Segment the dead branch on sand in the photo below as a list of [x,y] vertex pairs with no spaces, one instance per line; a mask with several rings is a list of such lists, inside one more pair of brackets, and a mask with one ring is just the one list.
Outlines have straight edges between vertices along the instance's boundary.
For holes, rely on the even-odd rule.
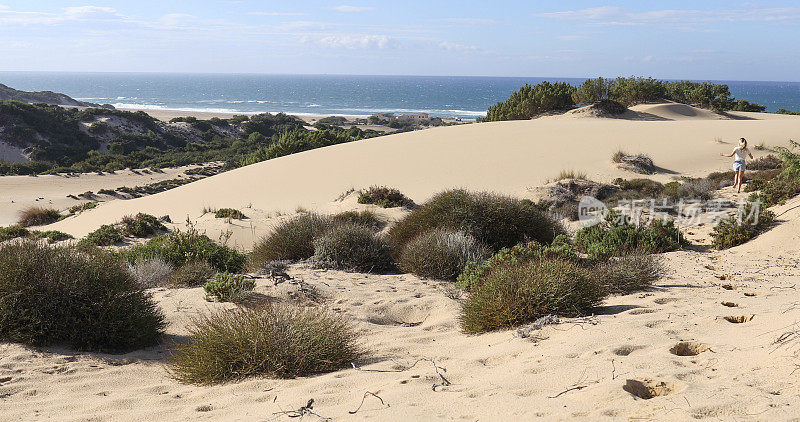
[[386,407],[390,407],[387,403],[386,405],[384,401],[381,397],[374,393],[368,391],[363,394],[362,400],[357,409],[356,409],[352,411],[348,411],[349,414],[355,414],[360,410],[364,403],[366,398],[369,396],[373,396],[381,401],[381,405],[385,405]]
[[436,391],[437,387],[453,385],[452,383],[443,376],[439,371],[446,372],[446,368],[440,367],[437,365],[433,359],[427,357],[423,357],[416,360],[412,365],[408,366],[402,364],[394,359],[389,359],[401,368],[399,369],[381,370],[379,369],[367,369],[356,366],[355,363],[351,363],[352,367],[357,370],[365,372],[381,372],[385,373],[390,372],[403,372],[411,369],[416,366],[419,362],[426,361],[430,362],[433,366],[436,374],[442,382],[437,383],[432,386],[433,391]]

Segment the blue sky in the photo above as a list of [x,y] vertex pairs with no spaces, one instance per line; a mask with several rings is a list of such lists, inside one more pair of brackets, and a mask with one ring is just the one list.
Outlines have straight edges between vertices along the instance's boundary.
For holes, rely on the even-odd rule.
[[665,78],[749,80],[800,80],[800,3],[796,1],[622,1],[613,3],[590,1],[469,1],[429,0],[328,2],[324,1],[215,1],[155,0],[81,2],[0,0],[0,70],[173,72],[452,75],[585,77],[589,76],[646,75]]

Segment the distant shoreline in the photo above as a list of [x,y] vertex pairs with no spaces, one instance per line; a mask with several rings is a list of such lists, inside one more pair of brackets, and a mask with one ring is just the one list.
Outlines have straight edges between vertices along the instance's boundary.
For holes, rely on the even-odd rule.
[[[200,119],[207,120],[213,118],[227,119],[237,115],[254,115],[263,113],[261,112],[238,112],[234,113],[230,112],[200,111],[192,111],[176,109],[153,109],[131,108],[116,108],[119,110],[135,112],[140,111],[144,112],[156,119],[167,122],[172,119],[178,117],[194,117]],[[307,122],[312,123],[322,118],[332,116],[340,116],[354,119],[359,118],[368,118],[369,115],[328,114],[314,114],[292,113],[285,113],[296,117]],[[273,114],[278,114],[275,112],[269,112]]]

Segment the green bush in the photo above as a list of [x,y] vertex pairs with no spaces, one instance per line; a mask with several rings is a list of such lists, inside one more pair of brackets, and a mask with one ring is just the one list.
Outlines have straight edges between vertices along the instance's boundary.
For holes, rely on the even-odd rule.
[[215,299],[221,302],[240,302],[250,292],[255,288],[255,284],[254,280],[245,278],[244,275],[225,272],[221,272],[216,274],[215,278],[206,282],[204,286],[204,290],[206,294],[206,299]]
[[559,235],[551,245],[543,245],[537,242],[520,243],[510,248],[503,248],[483,262],[473,262],[467,263],[463,271],[457,278],[456,285],[467,292],[471,291],[480,283],[483,278],[495,268],[505,265],[517,265],[535,259],[557,259],[565,261],[579,262],[576,249],[566,235]]
[[343,224],[334,227],[313,242],[314,246],[314,254],[311,258],[315,265],[325,268],[330,268],[350,271],[373,272],[384,272],[393,270],[394,266],[388,244],[382,239],[376,236],[373,230],[367,227],[353,224]]
[[386,226],[386,222],[380,218],[377,214],[370,210],[364,210],[362,211],[347,211],[336,214],[331,217],[334,223],[338,224],[349,223],[356,224],[369,227],[378,232]]
[[60,231],[54,230],[48,231],[35,231],[31,233],[34,237],[39,238],[47,239],[48,243],[52,243],[75,238],[71,235]]
[[90,233],[83,239],[79,243],[83,245],[108,246],[120,243],[124,240],[122,232],[119,228],[113,225],[102,225],[100,228]]
[[542,243],[550,243],[559,234],[563,234],[564,230],[560,224],[533,203],[506,196],[484,192],[474,193],[459,189],[445,191],[436,195],[430,200],[401,220],[390,229],[388,234],[391,245],[399,253],[406,244],[422,233],[438,228],[465,232],[495,251],[505,247],[510,247],[524,241],[533,240]]
[[263,264],[270,261],[289,260],[293,261],[307,259],[314,255],[314,240],[322,235],[332,227],[333,223],[329,217],[311,213],[304,213],[289,220],[279,223],[272,232],[257,242],[249,260],[249,266],[253,271],[261,268]]
[[21,211],[19,216],[18,225],[24,227],[46,225],[51,224],[57,221],[62,217],[60,212],[56,209],[37,206],[31,206]]
[[530,118],[551,111],[565,111],[574,107],[573,95],[576,91],[575,87],[567,83],[561,82],[552,83],[545,81],[533,86],[527,84],[511,94],[507,100],[489,107],[485,121],[521,120]]
[[638,227],[626,222],[622,224],[613,224],[603,223],[580,229],[576,234],[575,241],[577,249],[595,259],[605,259],[612,256],[619,256],[638,251],[646,253],[657,253],[677,250],[689,243],[675,226],[673,220],[660,220],[654,219],[649,225]]
[[661,277],[663,270],[659,259],[654,256],[641,253],[632,253],[601,262],[591,267],[592,275],[598,282],[605,293],[610,294],[625,294],[645,289]]
[[0,242],[16,238],[29,236],[30,232],[26,228],[16,225],[12,226],[6,227],[0,227]]
[[780,173],[762,185],[758,197],[762,202],[763,206],[767,207],[783,203],[788,199],[800,194],[800,153],[793,151],[800,146],[797,142],[790,140],[790,148],[778,147],[776,148],[782,161],[782,169]]
[[216,274],[216,270],[206,261],[202,259],[192,259],[185,262],[174,271],[170,277],[170,285],[173,287],[195,287],[203,285],[212,277]]
[[440,229],[434,229],[419,236],[408,243],[404,248],[400,256],[399,265],[401,270],[412,273],[420,277],[441,280],[456,280],[468,263],[482,263],[488,256],[490,252],[489,248],[481,244],[470,235],[462,232]]
[[109,253],[98,250],[82,252],[72,247],[51,247],[32,240],[0,245],[0,334],[0,339],[35,346],[62,344],[81,350],[124,352],[156,344],[165,326],[164,318],[154,301],[144,292],[121,261]]
[[246,256],[234,249],[226,246],[217,244],[205,235],[200,234],[191,228],[186,232],[177,231],[158,236],[149,240],[143,244],[133,246],[121,251],[122,256],[130,262],[134,262],[137,258],[145,258],[160,257],[177,268],[182,266],[185,262],[195,260],[203,260],[219,271],[240,272],[244,267]]
[[224,208],[217,210],[215,214],[215,218],[226,218],[242,220],[246,217],[242,212],[236,209],[228,208]]
[[127,236],[139,238],[144,238],[154,234],[160,231],[167,231],[166,227],[154,216],[142,213],[139,213],[135,216],[126,216],[121,220],[123,234]]
[[405,207],[414,207],[414,202],[403,194],[397,189],[391,188],[384,186],[373,186],[366,190],[359,193],[358,203],[363,204],[373,204],[378,205],[384,208]]
[[756,208],[752,202],[748,202],[740,211],[737,215],[730,216],[718,222],[711,233],[712,241],[712,246],[717,249],[724,249],[736,246],[744,243],[755,237],[769,228],[774,221],[775,215],[772,211],[763,208],[763,204]]
[[190,338],[188,343],[176,345],[171,352],[170,367],[173,376],[180,382],[201,385],[221,383],[255,377],[290,378],[334,371],[348,367],[364,355],[358,341],[358,333],[346,322],[336,315],[320,309],[283,306],[269,306],[255,309],[242,308],[217,312],[194,319],[189,329]]
[[460,319],[463,330],[467,333],[472,334],[512,327],[533,321],[547,315],[556,315],[570,317],[582,315],[602,300],[603,291],[600,285],[594,281],[589,271],[574,262],[555,259],[532,259],[519,264],[508,262],[496,267],[476,286],[463,305]]

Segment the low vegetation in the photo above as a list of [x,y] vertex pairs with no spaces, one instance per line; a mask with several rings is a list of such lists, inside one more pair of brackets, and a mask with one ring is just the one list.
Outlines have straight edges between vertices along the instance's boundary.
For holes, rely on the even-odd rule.
[[362,226],[369,227],[376,231],[379,231],[385,227],[387,223],[374,212],[370,210],[365,210],[361,211],[346,211],[336,214],[331,217],[334,223],[338,224],[347,223],[357,224]]
[[358,203],[363,204],[372,204],[380,206],[384,208],[405,207],[412,207],[415,205],[413,201],[397,189],[384,186],[373,186],[359,193]]
[[170,365],[172,374],[179,382],[202,385],[214,384],[254,377],[291,378],[335,371],[349,366],[363,355],[357,332],[346,322],[336,315],[320,309],[283,306],[276,306],[251,309],[241,308],[208,314],[194,319],[189,329],[189,343],[175,345],[171,352]]
[[19,215],[18,225],[23,227],[38,226],[51,224],[59,220],[62,216],[59,210],[53,208],[49,208],[38,206],[31,206],[21,211]]
[[666,220],[654,219],[647,225],[636,226],[626,221],[619,222],[613,221],[617,218],[616,214],[610,213],[610,221],[583,228],[576,233],[575,242],[578,251],[588,254],[590,257],[606,259],[615,256],[621,256],[635,252],[654,253],[673,251],[686,246],[688,242],[674,224],[674,220]]
[[204,259],[191,259],[186,261],[175,270],[170,276],[170,287],[195,287],[202,286],[212,277],[216,274],[216,269]]
[[241,274],[234,274],[226,272],[219,272],[213,279],[206,282],[204,286],[206,297],[209,301],[215,299],[221,302],[239,302],[245,298],[255,287],[254,279],[246,278]]
[[236,219],[241,220],[247,217],[239,210],[231,208],[223,208],[215,211],[215,218]]
[[404,247],[399,259],[399,266],[401,270],[412,273],[423,278],[454,281],[468,264],[481,264],[490,254],[490,250],[470,235],[462,232],[443,229],[435,229],[424,233],[412,240]]
[[155,216],[143,213],[139,213],[134,216],[126,216],[121,220],[122,232],[125,236],[137,238],[146,238],[159,232],[168,230]]
[[128,269],[133,276],[143,288],[148,288],[163,287],[167,286],[171,275],[174,271],[174,267],[163,259],[156,257],[150,258],[138,258],[133,262],[128,264]]
[[0,244],[0,322],[0,339],[34,346],[65,345],[79,350],[125,352],[157,343],[165,326],[164,318],[157,306],[120,260],[108,253],[98,250],[84,252],[72,247],[54,247],[31,241]]
[[79,243],[79,245],[108,246],[114,245],[123,242],[124,238],[122,230],[117,225],[102,225],[101,227],[90,233],[83,239]]
[[441,192],[394,225],[388,232],[388,238],[396,253],[400,252],[405,245],[418,236],[433,229],[446,229],[465,232],[495,251],[505,247],[510,247],[528,239],[550,244],[558,234],[564,233],[564,228],[544,211],[531,202],[492,193],[482,192],[475,193],[459,189]]
[[313,241],[314,251],[312,262],[319,267],[351,271],[383,273],[394,269],[390,248],[386,241],[376,236],[372,228],[350,223],[345,223],[333,227],[323,235]]
[[322,235],[333,226],[330,217],[311,213],[304,213],[278,224],[270,234],[264,237],[254,245],[254,249],[249,259],[249,267],[254,271],[259,269],[267,262],[273,261],[288,260],[294,261],[307,259],[314,255],[314,240]]
[[776,215],[770,210],[764,209],[763,205],[757,206],[749,201],[738,213],[719,221],[711,232],[712,242],[712,246],[717,249],[725,249],[745,243],[768,229],[774,221]]
[[224,245],[219,245],[205,235],[197,232],[194,228],[190,227],[186,232],[178,231],[161,235],[153,238],[144,243],[121,250],[120,254],[129,262],[134,262],[138,259],[159,257],[179,269],[187,261],[201,260],[206,262],[218,271],[226,271],[238,273],[245,267],[246,256],[234,249]]
[[752,199],[759,199],[762,203],[762,207],[767,207],[783,203],[788,199],[800,194],[800,153],[794,151],[800,147],[798,142],[790,140],[790,148],[780,147],[776,148],[782,161],[781,166],[781,171],[773,177],[755,186],[761,191]]

